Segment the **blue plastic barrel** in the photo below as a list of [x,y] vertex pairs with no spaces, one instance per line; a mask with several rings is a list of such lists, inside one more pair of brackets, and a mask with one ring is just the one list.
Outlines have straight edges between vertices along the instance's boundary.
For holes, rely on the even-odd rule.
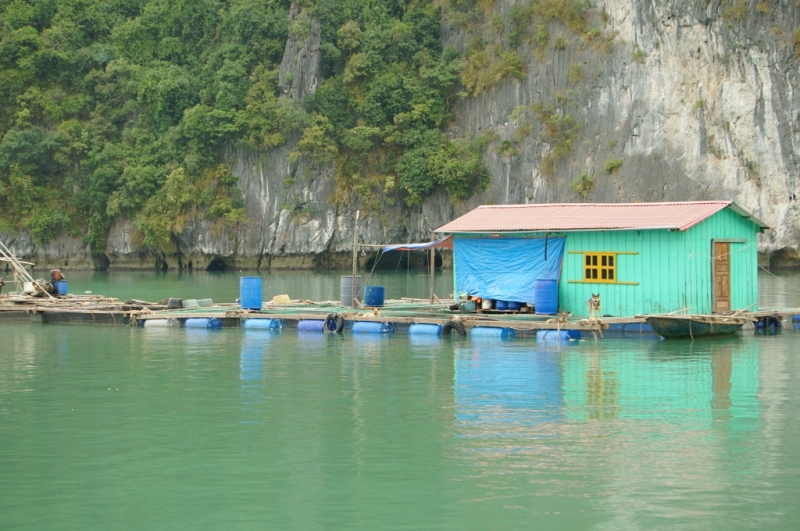
[[798,329],[796,328],[800,328],[800,315],[793,315],[792,318],[793,328]]
[[522,303],[514,301],[506,301],[508,310],[520,310],[522,306]]
[[352,328],[352,333],[364,333],[381,334],[394,332],[394,328],[390,323],[372,322],[354,322]]
[[222,328],[222,324],[220,318],[191,318],[186,320],[184,324],[184,328],[197,328],[214,329],[218,329]]
[[507,301],[499,300],[497,300],[495,304],[495,309],[498,310],[506,310],[508,309],[508,305]]
[[262,307],[262,280],[260,276],[256,276],[252,277],[240,277],[240,307],[243,309],[260,310]]
[[558,281],[547,279],[537,279],[534,284],[535,310],[535,314],[546,314],[550,315],[558,313]]
[[52,283],[55,291],[57,295],[68,295],[68,285],[66,280],[62,280],[60,281],[56,281]]
[[496,327],[473,327],[470,333],[470,337],[473,339],[515,339],[515,333],[513,329]]
[[254,319],[246,319],[242,325],[245,330],[273,330],[280,331],[283,327],[282,321],[278,319],[264,319],[258,318]]
[[299,320],[296,329],[299,331],[306,331],[323,332],[324,326],[324,320]]
[[537,333],[537,341],[544,342],[557,342],[581,339],[581,335],[580,331],[574,330],[539,330]]
[[435,324],[419,323],[415,323],[410,326],[408,331],[409,335],[419,335],[440,336],[442,331],[442,325]]
[[365,286],[364,291],[364,305],[368,307],[382,307],[384,304],[384,298],[385,290],[384,286]]

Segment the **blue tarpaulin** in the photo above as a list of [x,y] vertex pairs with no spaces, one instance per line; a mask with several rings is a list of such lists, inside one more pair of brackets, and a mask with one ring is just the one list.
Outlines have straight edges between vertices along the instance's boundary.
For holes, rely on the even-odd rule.
[[530,303],[534,303],[534,287],[536,279],[555,280],[559,279],[565,239],[561,238],[491,238],[459,238],[455,240],[454,255],[457,293],[466,292],[470,295],[489,299]]

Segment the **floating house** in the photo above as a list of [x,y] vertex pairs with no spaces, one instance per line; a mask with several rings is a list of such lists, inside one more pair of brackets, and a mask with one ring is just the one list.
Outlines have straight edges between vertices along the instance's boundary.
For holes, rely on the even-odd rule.
[[697,201],[690,202],[611,204],[541,204],[481,206],[437,229],[436,233],[453,237],[454,261],[454,294],[466,293],[473,297],[535,305],[536,313],[570,312],[575,317],[589,316],[587,302],[592,294],[600,294],[602,315],[620,317],[685,311],[694,314],[758,309],[757,256],[757,235],[770,227],[731,201]]

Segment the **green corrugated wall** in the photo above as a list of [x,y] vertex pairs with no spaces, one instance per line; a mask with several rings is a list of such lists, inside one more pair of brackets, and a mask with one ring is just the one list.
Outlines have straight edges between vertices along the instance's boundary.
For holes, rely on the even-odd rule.
[[[683,307],[683,287],[686,282],[683,260],[676,250],[682,247],[683,233],[663,230],[653,231],[639,231],[580,232],[567,234],[560,287],[560,308],[577,316],[588,316],[587,302],[592,293],[599,293],[601,298],[601,315],[630,316],[640,313],[664,313]],[[617,283],[583,283],[583,256],[580,252],[638,252],[638,254],[621,254],[617,256]]]
[[[757,280],[757,242],[758,226],[726,208],[686,231],[645,230],[590,232],[551,233],[549,237],[566,236],[565,251],[559,288],[559,308],[578,317],[588,317],[587,302],[592,293],[601,293],[601,313],[616,316],[627,316],[676,312],[687,306],[690,313],[711,313],[712,240],[743,240],[731,243],[731,308],[757,310],[758,291]],[[583,283],[583,255],[579,252],[631,252],[639,254],[621,254],[617,256],[617,283]],[[524,235],[518,233],[508,237],[544,237],[544,234],[529,233]],[[456,282],[457,264],[454,264],[454,287]],[[474,237],[478,234],[455,237]]]
[[745,242],[730,242],[731,274],[731,310],[748,308],[752,311],[758,309],[757,254],[757,243],[758,227],[751,222],[726,208],[685,232],[684,239],[685,254],[691,257],[690,263],[695,283],[689,283],[688,290],[692,295],[693,313],[709,313],[713,310],[711,304],[712,254],[711,240],[740,239]]
[[[644,230],[568,233],[560,284],[560,308],[577,316],[588,316],[587,301],[592,293],[601,293],[602,314],[626,316],[675,312],[687,306],[690,313],[711,313],[712,240],[745,240],[731,243],[731,309],[757,309],[757,241],[758,227],[729,209],[724,209],[686,231]],[[638,252],[639,254],[617,256],[617,282],[632,282],[636,285],[574,282],[582,280],[582,254],[570,254],[571,251],[608,252]]]

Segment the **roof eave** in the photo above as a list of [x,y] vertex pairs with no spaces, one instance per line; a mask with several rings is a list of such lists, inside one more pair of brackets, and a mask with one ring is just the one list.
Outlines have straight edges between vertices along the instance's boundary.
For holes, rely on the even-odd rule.
[[760,232],[764,232],[767,230],[774,230],[774,229],[748,212],[748,211],[742,208],[732,201],[728,206],[732,210],[743,218],[749,220],[760,227]]
[[571,229],[558,229],[554,228],[536,229],[498,229],[492,230],[488,229],[476,230],[467,230],[447,231],[439,230],[445,227],[442,227],[434,231],[434,233],[445,234],[482,234],[501,233],[505,234],[514,233],[560,233],[583,232],[598,232],[621,231],[663,230],[682,230],[676,226],[660,226],[658,227],[617,228],[593,228]]

